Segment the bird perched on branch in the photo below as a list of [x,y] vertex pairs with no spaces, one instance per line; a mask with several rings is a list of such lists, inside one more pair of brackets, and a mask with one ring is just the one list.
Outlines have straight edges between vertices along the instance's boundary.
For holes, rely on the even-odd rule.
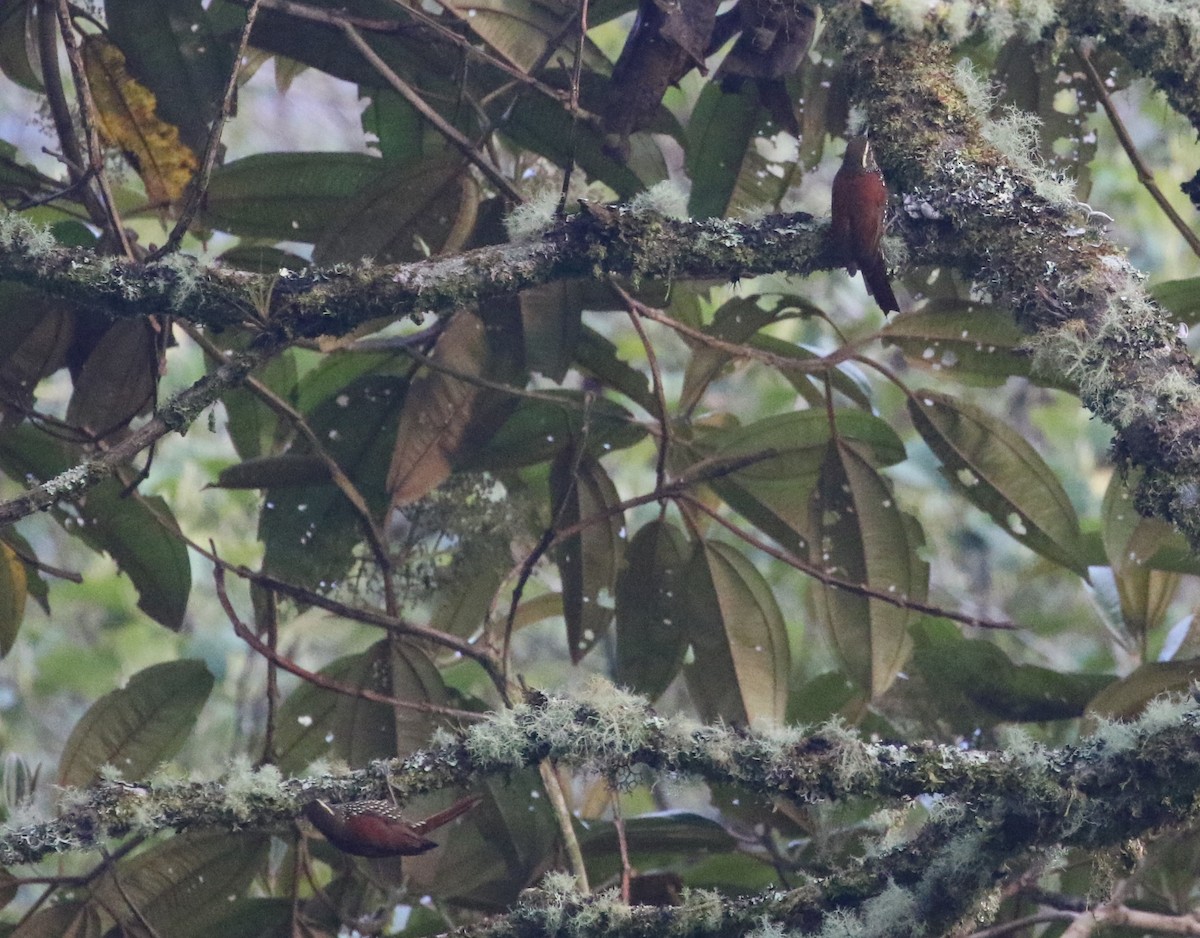
[[365,800],[333,805],[319,799],[309,803],[303,809],[304,816],[336,847],[346,853],[371,858],[418,855],[436,847],[436,843],[423,835],[446,824],[477,805],[482,799],[479,795],[462,798],[451,806],[420,821],[407,821],[392,802],[381,800]]
[[900,307],[887,276],[886,266],[880,249],[888,192],[881,172],[875,161],[867,136],[857,136],[849,140],[842,164],[834,179],[832,191],[832,219],[830,234],[832,250],[851,275],[861,270],[868,290],[884,312],[899,311]]

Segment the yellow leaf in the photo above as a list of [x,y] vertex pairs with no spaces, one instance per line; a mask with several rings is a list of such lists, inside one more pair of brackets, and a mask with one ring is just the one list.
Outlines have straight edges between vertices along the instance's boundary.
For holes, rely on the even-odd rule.
[[27,580],[24,564],[8,544],[0,542],[0,657],[6,655],[13,645],[24,611],[27,593]]
[[126,60],[119,48],[100,35],[91,35],[83,40],[83,55],[86,75],[95,101],[101,138],[108,145],[118,148],[142,179],[149,200],[155,205],[166,206],[179,201],[198,166],[197,158],[190,148],[180,141],[178,128],[161,120],[156,113],[156,99],[152,92],[133,78],[126,69]]

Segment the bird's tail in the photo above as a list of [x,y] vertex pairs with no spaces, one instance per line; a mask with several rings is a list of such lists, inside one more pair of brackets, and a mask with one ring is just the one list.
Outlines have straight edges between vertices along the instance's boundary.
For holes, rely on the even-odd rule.
[[885,313],[893,311],[900,312],[900,307],[888,278],[885,264],[881,254],[877,253],[873,259],[861,267],[864,280],[868,290]]
[[461,799],[442,811],[434,814],[424,820],[411,824],[412,829],[417,835],[421,836],[448,823],[467,811],[475,807],[483,798],[479,795],[471,795]]

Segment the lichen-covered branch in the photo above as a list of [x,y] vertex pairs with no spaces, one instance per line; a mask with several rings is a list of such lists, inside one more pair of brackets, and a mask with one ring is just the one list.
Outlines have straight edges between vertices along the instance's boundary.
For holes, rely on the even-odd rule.
[[239,385],[252,369],[280,350],[282,343],[278,337],[264,339],[248,351],[231,355],[229,361],[159,405],[153,417],[102,453],[0,504],[0,527],[12,524],[25,517],[62,501],[70,502],[79,498],[94,486],[114,474],[140,452],[171,432],[184,432],[203,411],[217,401],[227,391]]
[[69,298],[90,310],[116,317],[167,313],[216,330],[252,320],[260,297],[272,297],[265,329],[292,337],[341,336],[368,321],[451,311],[465,305],[567,277],[616,275],[638,279],[717,278],[727,280],[773,272],[804,274],[834,266],[824,252],[823,225],[804,213],[769,216],[751,224],[726,220],[682,221],[624,207],[594,207],[555,225],[538,238],[415,263],[389,266],[349,265],[264,276],[201,266],[180,256],[147,266],[98,257],[89,251],[58,247],[49,234],[17,216],[0,214],[0,279],[30,283],[49,293]]
[[1082,208],[1058,195],[1028,157],[1014,146],[1022,139],[1017,127],[1005,136],[969,100],[947,50],[921,42],[872,43],[863,28],[847,28],[848,58],[857,63],[859,94],[867,109],[879,157],[892,186],[902,192],[907,216],[904,227],[912,261],[957,268],[1014,311],[1019,321],[1033,336],[1030,343],[1039,366],[1077,386],[1083,403],[1117,431],[1113,451],[1120,466],[1140,471],[1135,500],[1140,511],[1175,523],[1194,547],[1200,547],[1200,382],[1188,351],[1169,316],[1141,289],[1142,275],[1129,264],[1122,250],[1089,225]]
[[1003,868],[1020,869],[1052,846],[1103,848],[1193,820],[1200,788],[1200,704],[1193,700],[1154,703],[1138,723],[1103,725],[1096,735],[1077,746],[1051,749],[1028,744],[991,752],[963,751],[949,745],[868,743],[834,724],[812,731],[754,732],[658,716],[644,701],[603,685],[577,697],[539,695],[402,760],[336,776],[283,780],[274,768],[235,767],[221,782],[109,782],[87,792],[67,795],[61,815],[54,820],[12,827],[0,836],[0,866],[30,863],[55,852],[89,848],[109,837],[168,829],[286,829],[304,803],[319,796],[338,801],[395,793],[402,802],[427,791],[470,786],[485,777],[506,777],[543,759],[616,778],[689,775],[763,796],[805,803],[862,797],[901,803],[918,795],[940,796],[938,808],[916,836],[859,864],[807,882],[790,893],[760,897],[753,913],[811,928],[830,913],[880,921],[884,907],[893,921],[902,909],[915,926],[890,934],[917,933],[917,922],[950,927],[995,883]]

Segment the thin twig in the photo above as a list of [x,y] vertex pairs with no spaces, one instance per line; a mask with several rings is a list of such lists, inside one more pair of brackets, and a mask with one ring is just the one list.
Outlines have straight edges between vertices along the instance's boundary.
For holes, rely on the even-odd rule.
[[150,260],[154,261],[177,249],[206,196],[211,176],[216,160],[225,124],[232,112],[236,96],[239,76],[261,0],[251,0],[247,10],[246,19],[226,87],[220,110],[211,127],[199,172],[192,177],[188,190],[186,202],[179,218],[163,246],[151,254]]
[[363,56],[402,97],[429,122],[471,163],[475,166],[509,199],[518,204],[524,203],[524,198],[496,167],[491,164],[463,134],[450,124],[428,104],[414,89],[401,79],[375,51],[352,24],[343,21],[341,27],[344,34]]
[[1073,922],[1077,917],[1076,913],[1061,911],[1050,911],[1037,913],[1007,922],[1002,923],[970,933],[966,938],[999,938],[1034,925],[1051,922]]
[[100,194],[105,217],[105,225],[124,255],[131,260],[135,257],[103,168],[103,153],[100,143],[97,121],[98,112],[87,77],[80,46],[71,18],[69,0],[58,0],[57,11],[60,30],[71,68],[80,110],[80,118],[87,150],[88,163],[94,175]]
[[621,287],[614,279],[610,277],[610,283],[626,303],[628,314],[643,346],[651,373],[653,394],[657,405],[660,430],[658,452],[656,463],[656,489],[662,489],[665,484],[667,460],[671,439],[671,429],[670,418],[664,390],[664,385],[656,354],[641,321],[642,312],[646,307]]
[[192,548],[216,565],[260,586],[274,591],[299,603],[316,607],[344,618],[381,628],[392,633],[424,640],[449,649],[480,664],[496,686],[499,693],[507,700],[506,687],[493,658],[485,648],[445,632],[419,625],[373,610],[353,606],[282,580],[276,577],[225,561],[213,551],[205,549],[193,542],[189,542]]
[[[359,520],[373,554],[383,576],[386,607],[389,615],[396,615],[396,599],[391,573],[391,563],[384,535],[376,523],[362,494],[337,461],[325,448],[302,414],[265,384],[252,376],[247,376],[243,386],[261,400],[278,415],[286,419],[308,444],[312,454],[319,458],[329,473],[331,480],[359,516]],[[225,353],[202,332],[189,324],[183,324],[184,330],[212,360],[220,362],[225,361]]]
[[588,0],[580,0],[578,19],[578,32],[571,77],[570,94],[568,106],[571,118],[568,146],[568,157],[564,171],[560,197],[556,213],[560,217],[564,216],[576,156],[579,94],[587,29]]
[[224,578],[226,564],[218,563],[214,565],[214,584],[219,601],[234,628],[236,634],[260,655],[310,684],[338,693],[390,706],[460,719],[475,720],[484,719],[481,714],[423,702],[402,699],[376,692],[366,688],[348,685],[304,668],[292,660],[280,654],[260,639],[238,617],[226,590]]
[[138,453],[169,433],[186,429],[196,417],[228,390],[243,381],[249,372],[284,347],[287,338],[281,335],[265,339],[249,350],[230,357],[222,366],[171,397],[154,416],[104,453],[68,470],[16,497],[0,503],[0,528],[41,510],[49,508],[61,501],[76,501],[97,484],[108,478]]
[[1109,118],[1118,139],[1135,169],[1139,180],[1147,190],[1195,254],[1200,255],[1200,239],[1187,223],[1175,210],[1158,187],[1150,170],[1141,158],[1134,143],[1122,121],[1103,81],[1095,69],[1085,45],[1077,41],[1075,48],[1083,64],[1085,72]]
[[575,834],[571,813],[567,804],[564,791],[556,770],[549,760],[544,759],[539,762],[539,769],[547,795],[559,825],[567,855],[580,892],[585,895],[590,892],[586,867],[578,840]]
[[1019,626],[1011,622],[987,619],[960,613],[907,597],[876,590],[865,584],[855,583],[832,575],[786,550],[772,545],[729,520],[697,498],[685,494],[679,497],[690,506],[711,518],[743,541],[828,586],[901,608],[911,610],[981,628],[1001,630],[1018,630]]

